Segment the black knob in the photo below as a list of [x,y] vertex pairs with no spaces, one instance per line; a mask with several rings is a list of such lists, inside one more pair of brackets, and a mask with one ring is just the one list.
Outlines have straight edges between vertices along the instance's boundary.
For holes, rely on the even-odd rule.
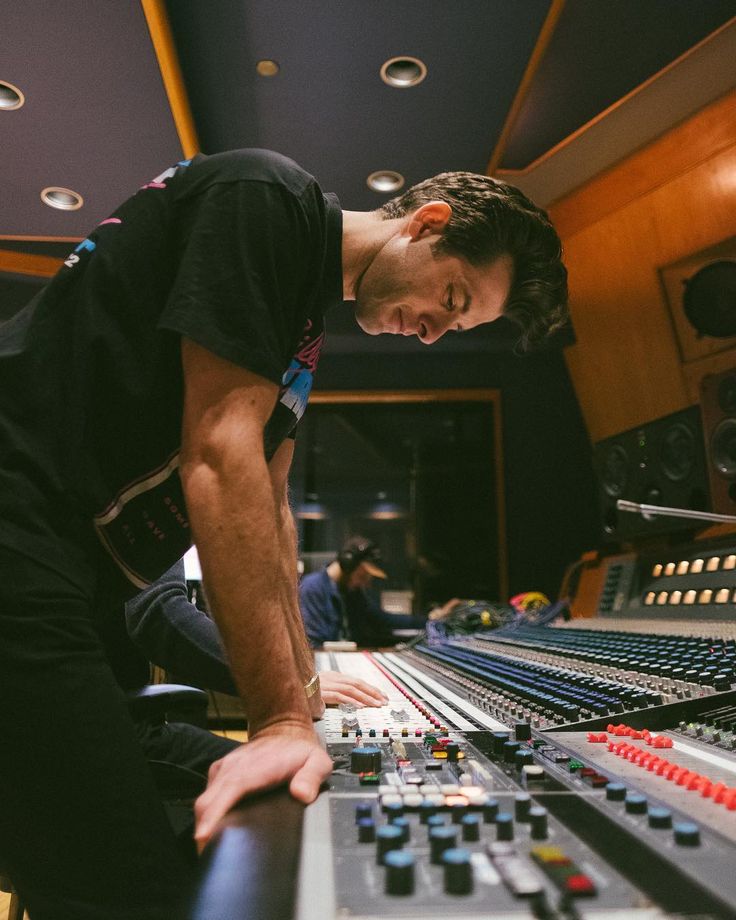
[[627,794],[627,788],[623,784],[611,782],[606,785],[606,798],[611,801],[624,801]]
[[529,811],[530,833],[531,838],[535,840],[542,840],[547,838],[548,834],[548,825],[547,810],[540,806],[532,806]]
[[378,746],[370,745],[364,745],[353,749],[351,753],[351,773],[378,773],[381,769],[381,751]]
[[516,770],[521,771],[524,766],[534,764],[533,752],[529,748],[523,747],[515,751],[514,762]]
[[531,739],[531,725],[527,722],[517,722],[515,726],[514,732],[516,740],[521,741],[527,741]]
[[400,816],[393,819],[391,823],[394,827],[398,827],[402,832],[402,843],[408,842],[410,838],[410,823],[408,818],[404,816]]
[[492,754],[495,759],[500,760],[503,758],[503,752],[505,743],[509,740],[510,733],[505,731],[493,732],[493,749]]
[[459,744],[452,742],[445,746],[445,750],[447,754],[447,760],[450,762],[457,762],[460,749]]
[[450,806],[451,821],[455,824],[461,823],[462,819],[468,812],[468,806],[464,804],[458,803]]
[[358,840],[362,843],[373,842],[376,836],[375,823],[372,818],[360,818],[357,823],[358,831]]
[[648,822],[650,827],[656,829],[668,829],[672,827],[672,814],[669,809],[662,807],[651,807],[648,812]]
[[392,823],[394,819],[403,815],[404,811],[403,803],[399,802],[391,802],[383,806],[383,809],[389,822]]
[[482,807],[484,822],[487,823],[492,823],[496,821],[499,809],[499,802],[495,799],[487,799]]
[[430,829],[429,838],[431,853],[431,861],[436,864],[440,864],[442,855],[445,850],[456,847],[457,835],[455,828],[448,826],[441,827],[433,827]]
[[626,811],[631,814],[642,814],[647,812],[647,800],[645,796],[637,793],[630,793],[626,796],[625,803]]
[[480,838],[480,817],[476,814],[468,814],[463,817],[461,823],[463,841],[478,841]]
[[382,864],[385,856],[390,850],[401,849],[403,842],[403,834],[402,829],[391,824],[378,827],[376,831],[377,849],[377,860],[378,864]]
[[681,822],[674,825],[674,839],[676,844],[680,846],[700,846],[700,834],[699,827],[695,824],[691,822]]
[[437,810],[437,806],[431,801],[424,801],[419,805],[420,823],[426,824],[430,817],[436,814]]
[[528,822],[531,805],[531,796],[527,793],[517,793],[515,796],[515,817],[518,822]]
[[385,887],[386,895],[408,895],[414,892],[414,857],[411,852],[400,850],[391,850],[384,856],[384,864],[386,868]]
[[361,818],[372,817],[372,804],[368,802],[364,802],[358,804],[355,809],[356,817],[356,824]]
[[514,839],[514,831],[513,816],[508,813],[499,813],[496,817],[497,840],[502,841],[510,841]]
[[444,873],[445,889],[447,893],[458,895],[468,894],[472,892],[473,886],[471,855],[469,851],[459,848],[452,848],[444,851],[442,855],[442,862],[444,866]]
[[516,752],[520,745],[520,742],[508,740],[503,747],[503,759],[505,763],[514,763]]

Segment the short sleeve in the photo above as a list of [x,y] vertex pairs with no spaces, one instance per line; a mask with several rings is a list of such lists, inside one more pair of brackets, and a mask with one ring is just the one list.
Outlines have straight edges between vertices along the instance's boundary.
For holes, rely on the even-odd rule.
[[315,245],[306,211],[297,195],[276,183],[253,180],[218,182],[178,202],[173,237],[181,253],[178,270],[168,299],[159,320],[159,328],[177,332],[223,358],[279,384],[291,358],[295,341],[302,331],[305,302],[309,297],[309,267]]

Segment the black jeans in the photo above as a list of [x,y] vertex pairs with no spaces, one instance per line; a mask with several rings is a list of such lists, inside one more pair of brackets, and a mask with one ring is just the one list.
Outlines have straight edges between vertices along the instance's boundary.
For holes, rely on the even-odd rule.
[[216,735],[205,729],[185,723],[152,724],[141,722],[136,725],[136,734],[147,760],[162,761],[184,767],[206,778],[210,765],[240,746],[239,742]]
[[171,920],[178,917],[189,892],[191,871],[179,853],[119,688],[107,664],[91,619],[94,615],[89,595],[71,580],[38,562],[0,547],[0,861],[27,904],[31,920]]

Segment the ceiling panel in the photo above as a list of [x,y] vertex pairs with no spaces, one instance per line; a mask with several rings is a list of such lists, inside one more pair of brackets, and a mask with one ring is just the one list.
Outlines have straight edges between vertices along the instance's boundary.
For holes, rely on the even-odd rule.
[[519,113],[502,158],[501,169],[523,170],[574,132],[649,79],[736,15],[736,0],[617,0],[613,2],[592,2],[588,0],[567,0],[550,43]]
[[[373,0],[326,0],[308,5],[298,0],[224,0],[208,5],[196,0],[170,0],[168,7],[202,148],[208,153],[239,146],[264,146],[289,155],[315,175],[325,188],[336,192],[347,209],[375,208],[387,198],[366,187],[365,178],[375,170],[392,169],[405,175],[407,186],[444,170],[484,171],[550,5],[548,0],[524,0],[521,16],[519,4],[502,0],[465,0],[459,4],[438,0]],[[384,61],[399,55],[418,57],[427,65],[428,75],[421,84],[407,90],[387,86],[378,75]],[[275,59],[281,67],[278,75],[269,79],[256,75],[255,63],[261,58]]]
[[[181,157],[181,150],[143,10],[137,2],[91,2],[87,0],[66,0],[62,3],[28,0],[4,4],[0,42],[0,79],[19,87],[26,98],[21,109],[0,112],[0,135],[3,151],[3,168],[0,180],[0,237],[82,237],[139,186]],[[84,196],[84,206],[76,211],[60,211],[47,206],[40,199],[40,191],[49,186],[70,188]]]

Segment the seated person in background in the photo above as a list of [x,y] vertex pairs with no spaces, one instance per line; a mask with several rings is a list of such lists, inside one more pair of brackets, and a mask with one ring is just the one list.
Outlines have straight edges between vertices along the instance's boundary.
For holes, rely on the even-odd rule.
[[[343,546],[335,560],[319,571],[303,576],[299,586],[299,602],[307,637],[312,647],[319,647],[323,642],[343,639],[355,641],[359,646],[383,646],[395,644],[397,640],[392,631],[396,629],[424,629],[427,617],[391,614],[382,610],[367,590],[373,578],[386,579],[387,575],[380,566],[381,558],[379,547],[367,538],[357,535],[350,538]],[[429,613],[429,618],[437,619],[446,615],[458,601],[454,599]]]
[[[119,607],[112,607],[102,619],[101,633],[107,656],[119,684],[126,691],[136,690],[149,682],[149,661],[176,675],[177,680],[208,690],[237,695],[221,638],[215,622],[188,600],[184,564],[181,560],[152,585],[125,604],[125,621],[120,615]],[[148,724],[144,722],[135,725],[139,740],[149,760],[164,760],[206,775],[210,765],[238,746],[238,742],[217,736],[205,729],[183,723]],[[348,703],[361,706],[379,706],[387,702],[381,691],[366,682],[341,673],[328,671],[320,675],[321,693],[325,705]]]

